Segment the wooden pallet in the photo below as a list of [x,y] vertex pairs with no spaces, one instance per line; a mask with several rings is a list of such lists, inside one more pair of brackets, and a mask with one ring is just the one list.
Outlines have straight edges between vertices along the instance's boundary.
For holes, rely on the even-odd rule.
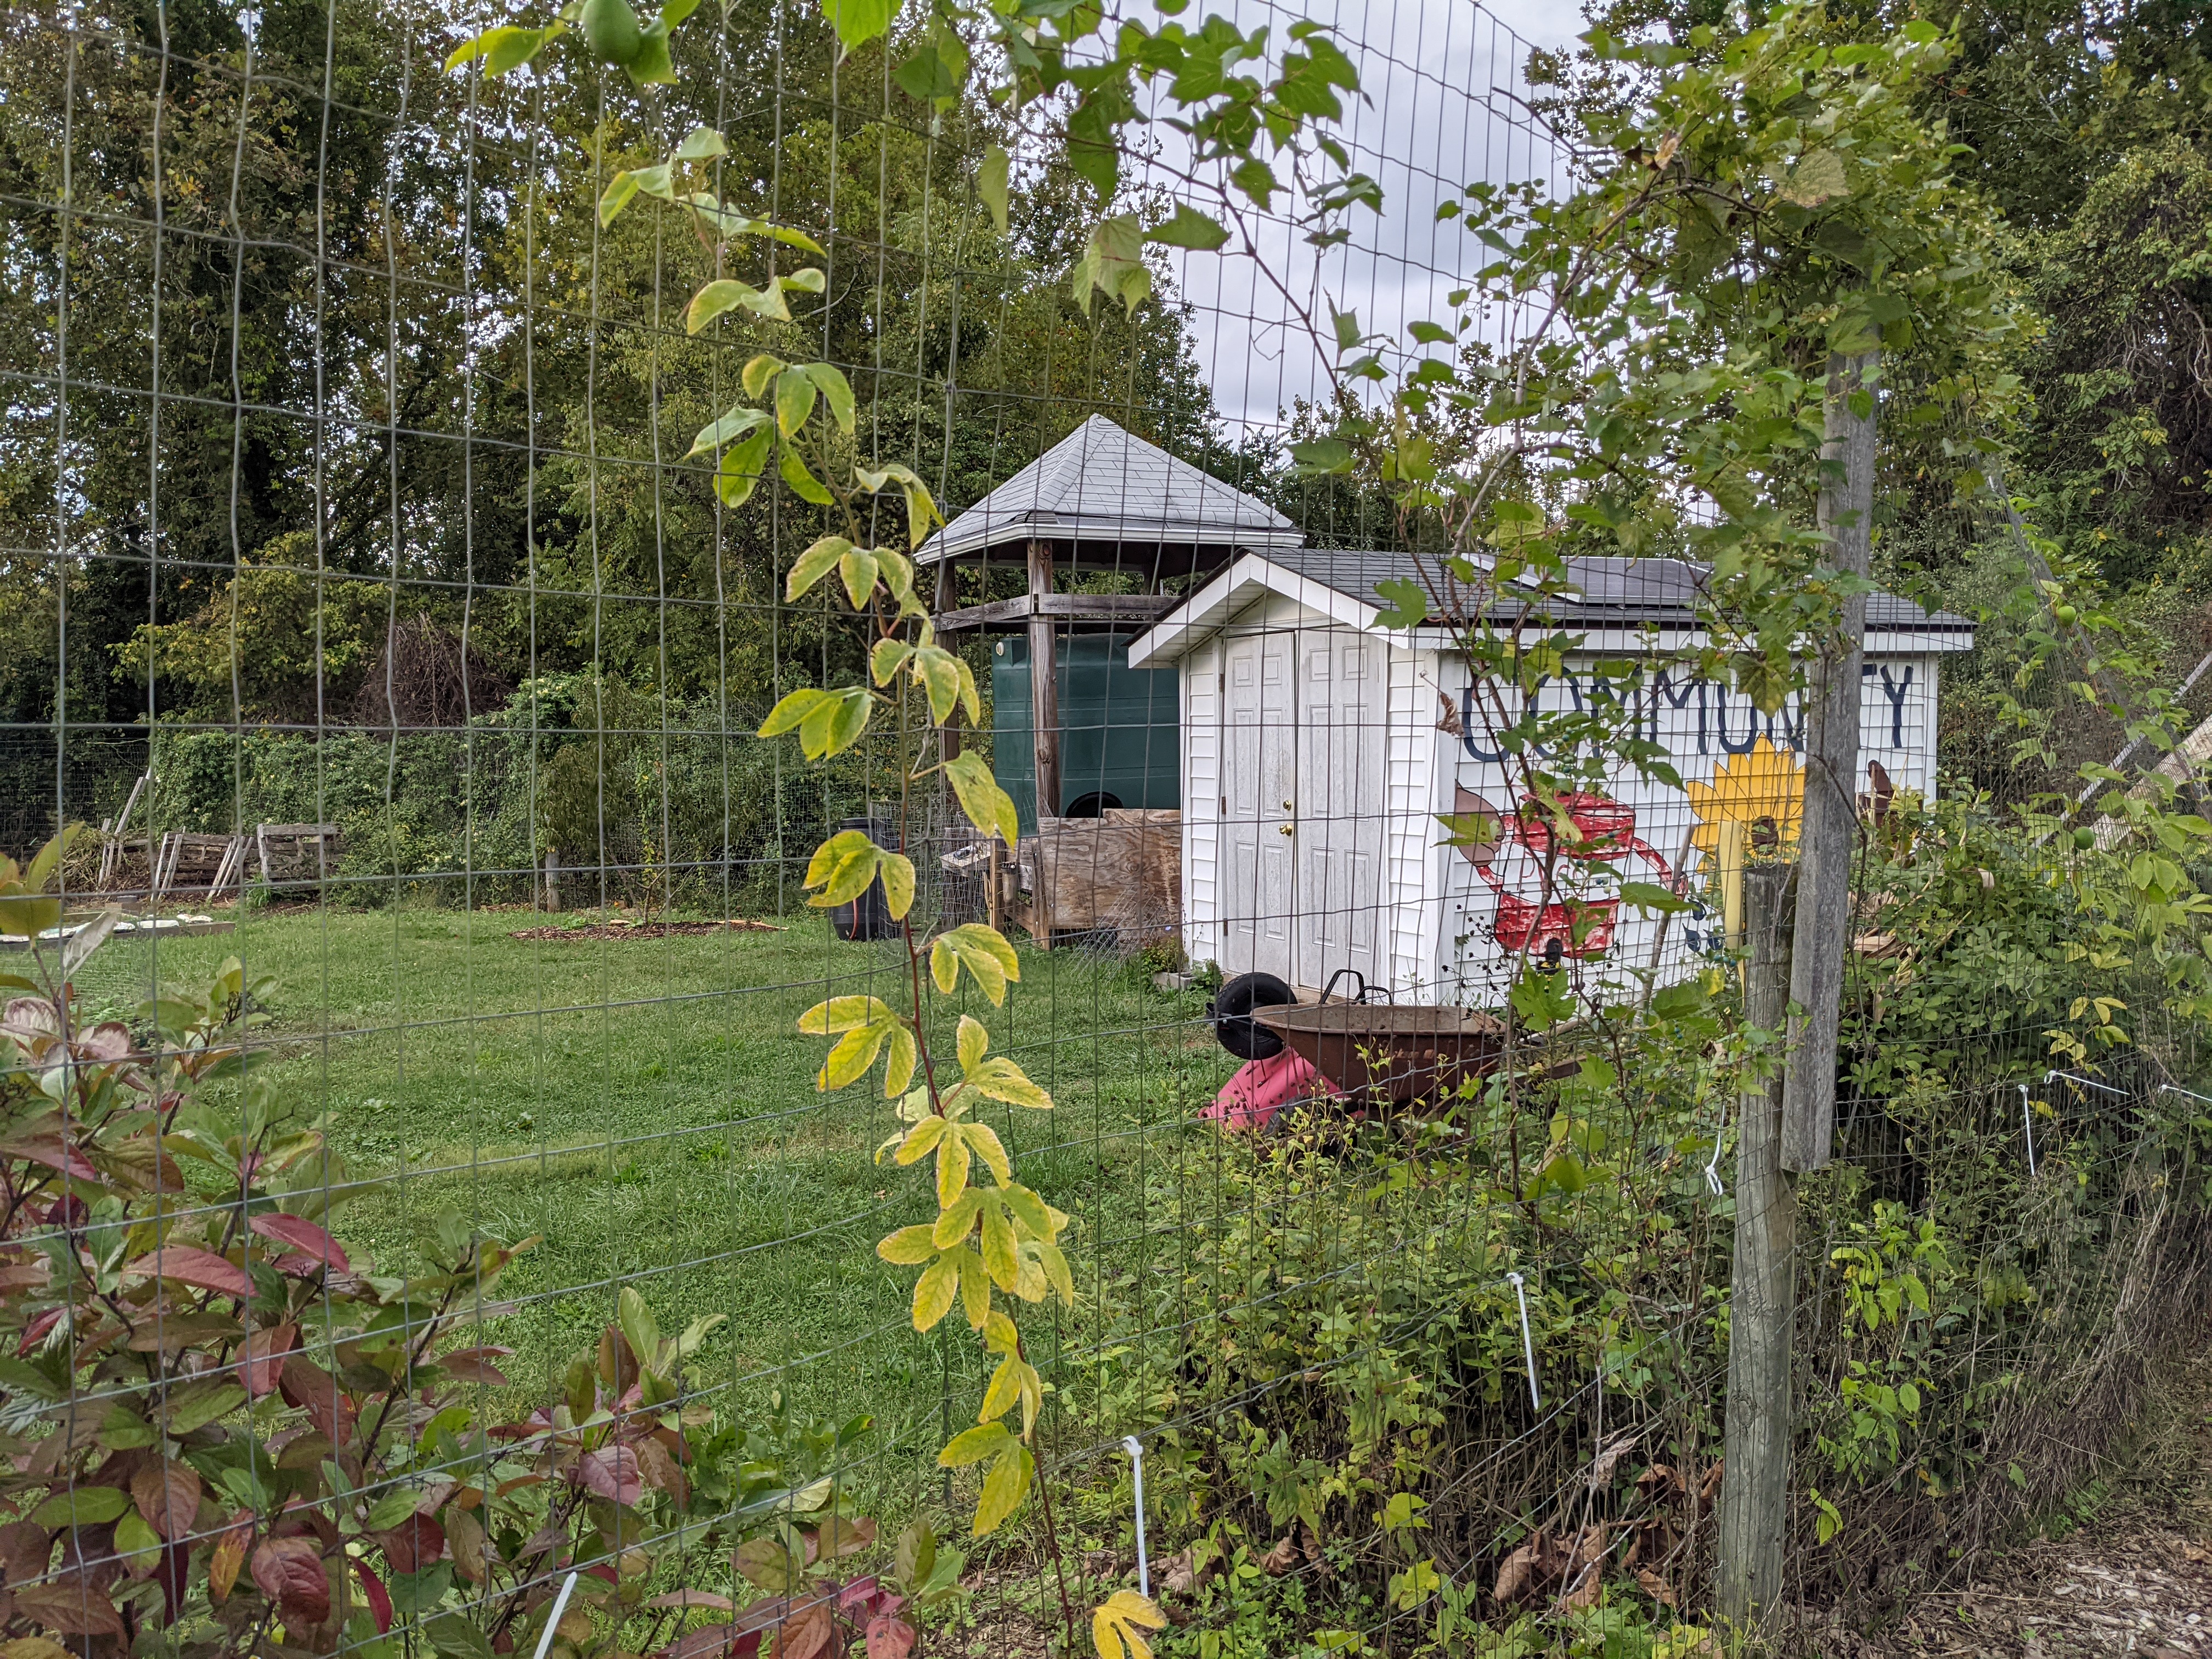
[[188,892],[211,900],[242,886],[247,838],[241,835],[224,836],[171,830],[161,837],[155,856],[149,902],[157,908],[172,896]]
[[337,825],[328,823],[263,823],[257,828],[255,840],[263,879],[271,887],[319,885],[329,878],[343,840]]

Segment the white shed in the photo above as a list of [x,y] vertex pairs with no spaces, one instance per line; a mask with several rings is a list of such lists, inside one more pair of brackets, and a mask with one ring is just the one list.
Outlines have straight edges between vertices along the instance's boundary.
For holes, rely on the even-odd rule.
[[[1313,994],[1346,967],[1403,998],[1483,1006],[1500,999],[1523,948],[1591,976],[1633,967],[1686,973],[1707,943],[1700,920],[1663,928],[1655,914],[1618,902],[1621,880],[1705,887],[1735,825],[1771,822],[1791,836],[1802,789],[1797,702],[1767,718],[1727,685],[1644,671],[1631,681],[1638,719],[1668,750],[1686,790],[1647,781],[1625,763],[1574,811],[1595,854],[1549,861],[1540,822],[1525,819],[1447,631],[1382,629],[1379,582],[1416,574],[1405,554],[1279,547],[1242,554],[1130,645],[1131,667],[1181,665],[1183,929],[1188,954],[1231,974],[1261,969]],[[1883,593],[1869,599],[1860,790],[1933,793],[1940,658],[1972,646],[1972,623]],[[1698,567],[1672,560],[1592,558],[1571,562],[1579,594],[1554,620],[1583,644],[1540,695],[1547,707],[1580,706],[1601,658],[1647,659],[1691,637]],[[1497,843],[1474,849],[1446,845],[1438,815],[1478,810],[1504,827]],[[1575,885],[1543,887],[1547,860]]]

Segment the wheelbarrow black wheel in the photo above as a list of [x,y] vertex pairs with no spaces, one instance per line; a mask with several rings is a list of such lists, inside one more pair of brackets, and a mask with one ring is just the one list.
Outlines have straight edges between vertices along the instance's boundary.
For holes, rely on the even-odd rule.
[[1212,1005],[1212,1020],[1218,1041],[1231,1055],[1244,1060],[1269,1059],[1279,1054],[1285,1046],[1282,1038],[1250,1018],[1253,1009],[1288,1005],[1296,1000],[1290,987],[1277,976],[1265,973],[1249,973],[1228,980],[1217,994]]

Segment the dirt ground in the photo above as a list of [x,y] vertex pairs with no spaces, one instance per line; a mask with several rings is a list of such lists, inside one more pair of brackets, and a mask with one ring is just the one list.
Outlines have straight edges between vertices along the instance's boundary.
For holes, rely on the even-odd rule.
[[1838,1631],[1823,1638],[1818,1650],[1838,1659],[1929,1659],[1988,1656],[1994,1659],[2072,1659],[2128,1655],[2142,1659],[2212,1659],[2212,1353],[2193,1359],[2160,1389],[2124,1459],[2046,1523],[2045,1534],[1989,1558],[1966,1588],[1923,1598],[1899,1625],[1874,1637]]

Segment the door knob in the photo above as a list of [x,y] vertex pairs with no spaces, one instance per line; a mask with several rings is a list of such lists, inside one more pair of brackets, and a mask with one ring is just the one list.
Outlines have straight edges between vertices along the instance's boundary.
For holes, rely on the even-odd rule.
[[1279,833],[1285,836],[1291,836],[1294,833],[1293,827],[1288,823],[1279,826]]
[[1294,803],[1290,799],[1286,799],[1282,803],[1282,810],[1286,812],[1294,811]]

